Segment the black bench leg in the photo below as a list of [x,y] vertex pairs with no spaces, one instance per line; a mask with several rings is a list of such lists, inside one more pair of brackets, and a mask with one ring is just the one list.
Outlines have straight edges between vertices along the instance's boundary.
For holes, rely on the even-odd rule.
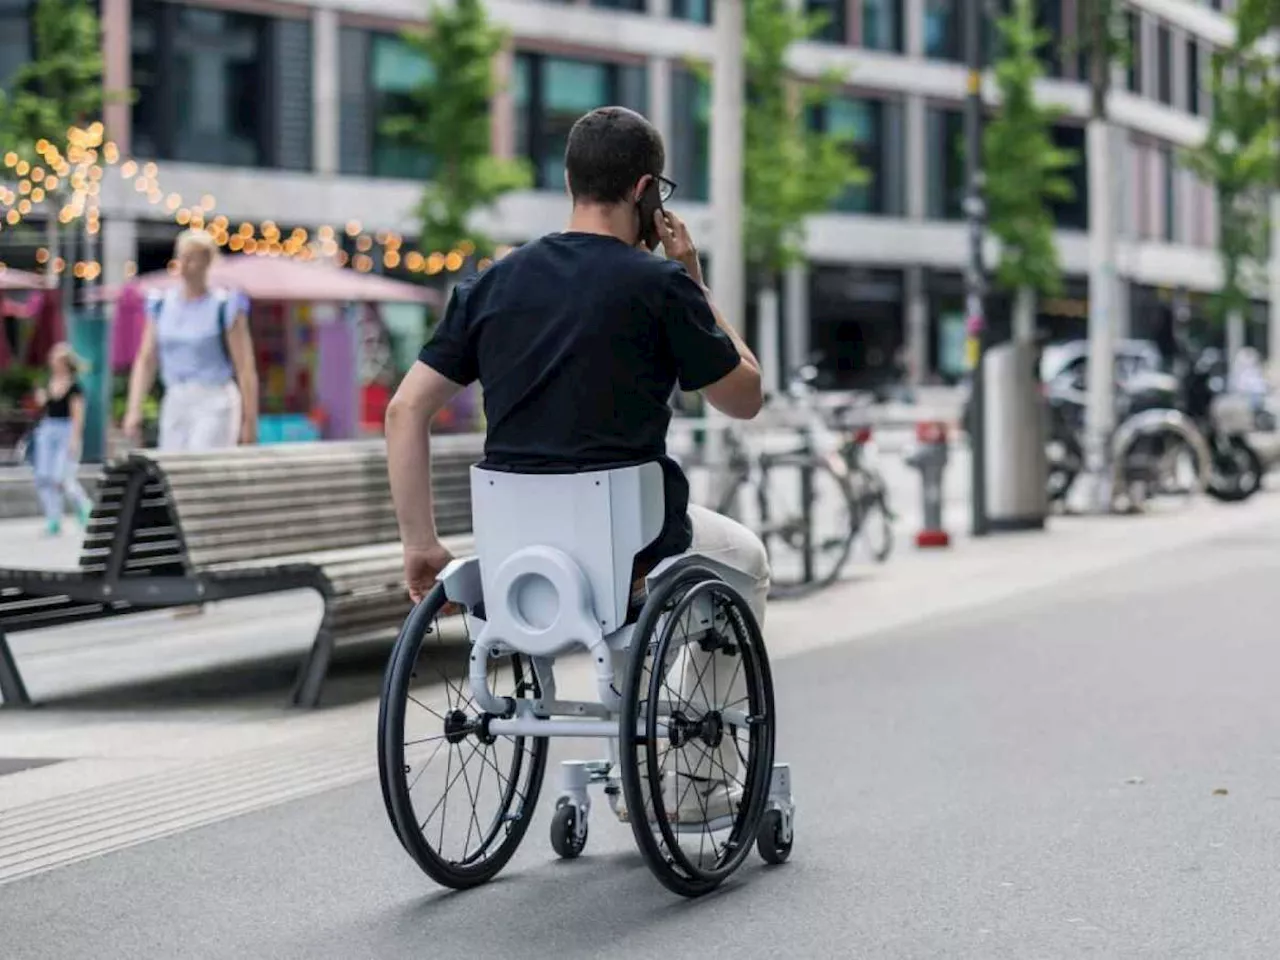
[[0,629],[0,694],[3,698],[3,705],[30,707],[32,703],[3,632]]
[[293,695],[294,706],[315,707],[319,704],[323,686],[332,657],[334,646],[334,639],[330,624],[332,614],[326,601],[322,622],[317,632],[313,645],[300,668]]

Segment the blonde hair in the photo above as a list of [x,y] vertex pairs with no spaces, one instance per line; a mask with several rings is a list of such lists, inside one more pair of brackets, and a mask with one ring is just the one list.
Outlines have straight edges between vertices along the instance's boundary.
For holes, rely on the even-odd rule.
[[180,233],[175,242],[175,255],[180,253],[184,247],[193,246],[203,250],[207,253],[211,264],[218,256],[220,251],[211,234],[202,229],[189,228]]
[[87,366],[85,362],[74,350],[68,342],[62,341],[53,345],[49,352],[48,357],[50,364],[59,359],[64,361],[72,374],[81,373]]

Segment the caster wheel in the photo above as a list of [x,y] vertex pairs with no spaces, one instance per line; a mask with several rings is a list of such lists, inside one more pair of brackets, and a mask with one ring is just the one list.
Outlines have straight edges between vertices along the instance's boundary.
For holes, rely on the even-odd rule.
[[557,855],[564,859],[575,859],[583,852],[587,839],[587,826],[584,822],[581,838],[577,834],[577,822],[579,815],[578,809],[570,804],[565,804],[556,810],[552,820],[550,837],[552,846]]
[[770,810],[764,815],[757,838],[757,850],[762,859],[768,864],[779,865],[786,862],[791,852],[793,838],[782,842],[782,815],[780,811]]

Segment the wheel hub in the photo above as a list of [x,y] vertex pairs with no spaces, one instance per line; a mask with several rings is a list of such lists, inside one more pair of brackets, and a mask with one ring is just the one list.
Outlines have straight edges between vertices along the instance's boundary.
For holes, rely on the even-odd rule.
[[455,709],[446,715],[444,722],[444,734],[447,741],[451,744],[457,744],[464,740],[469,733],[474,729],[474,724],[463,711]]
[[711,711],[696,719],[690,719],[682,711],[674,711],[668,721],[669,739],[672,746],[676,748],[684,747],[695,740],[699,740],[710,748],[717,748],[723,739],[725,726],[720,711]]

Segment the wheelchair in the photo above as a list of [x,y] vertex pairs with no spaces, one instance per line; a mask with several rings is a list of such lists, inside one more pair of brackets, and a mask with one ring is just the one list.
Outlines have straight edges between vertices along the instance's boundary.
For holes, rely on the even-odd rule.
[[[475,555],[452,561],[405,620],[384,676],[378,722],[379,773],[386,810],[403,848],[435,882],[464,890],[488,882],[510,861],[531,825],[544,779],[551,737],[597,738],[608,741],[607,759],[561,763],[561,787],[550,825],[551,846],[561,858],[576,859],[586,847],[593,788],[601,788],[613,815],[630,826],[642,856],[661,884],[690,899],[713,891],[739,868],[754,847],[768,864],[782,864],[792,851],[794,810],[788,765],[774,763],[776,718],[770,666],[757,620],[746,600],[752,578],[716,559],[691,552],[664,559],[636,577],[636,556],[659,536],[664,519],[662,467],[654,463],[573,474],[531,474],[472,467]],[[592,699],[559,699],[556,666],[570,671]],[[574,663],[556,658],[584,651]]]

